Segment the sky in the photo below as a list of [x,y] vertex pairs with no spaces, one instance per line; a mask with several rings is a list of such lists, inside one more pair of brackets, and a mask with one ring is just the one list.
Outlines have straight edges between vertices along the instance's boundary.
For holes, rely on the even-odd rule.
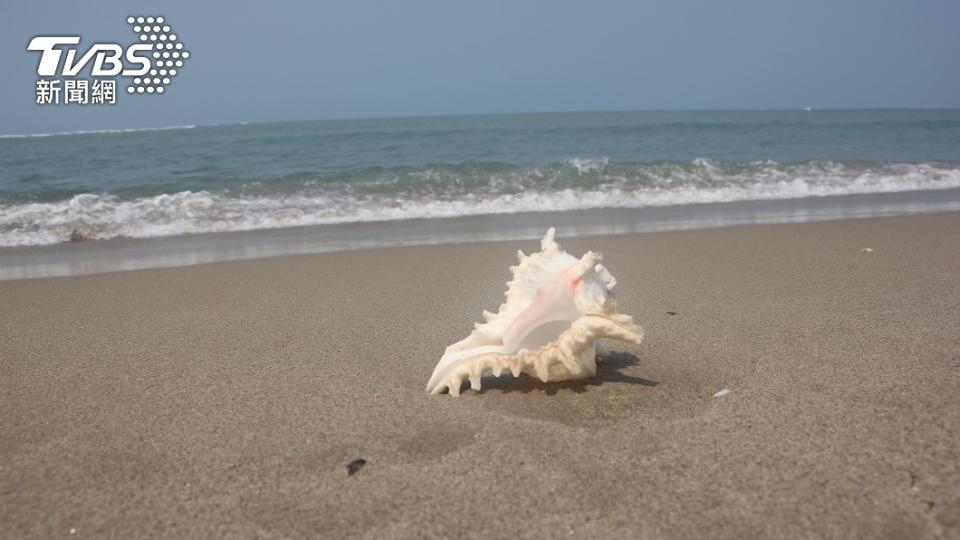
[[[772,109],[793,108],[960,107],[960,2],[955,0],[649,1],[406,0],[401,2],[277,0],[267,2],[123,1],[4,2],[0,7],[0,134],[337,118],[627,109]],[[136,39],[125,20],[130,14],[163,15],[193,55],[163,96],[119,96],[115,107],[35,105],[38,53],[25,50],[34,35],[80,35],[82,53],[91,42],[115,41],[126,45]]]

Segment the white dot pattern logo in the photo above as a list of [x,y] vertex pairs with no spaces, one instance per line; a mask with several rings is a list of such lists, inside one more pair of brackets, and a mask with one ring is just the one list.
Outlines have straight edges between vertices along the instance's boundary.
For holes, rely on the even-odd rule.
[[[172,33],[173,29],[163,16],[137,16],[131,15],[126,18],[126,22],[137,35],[139,42],[147,42],[155,50],[151,54],[155,64],[149,71],[149,77],[142,78],[138,77],[132,79],[132,85],[127,87],[127,94],[162,94],[173,81],[178,72],[178,69],[167,69],[175,66],[181,68],[190,55],[177,34]],[[163,78],[155,77],[159,73]],[[172,62],[171,57],[177,61]]]

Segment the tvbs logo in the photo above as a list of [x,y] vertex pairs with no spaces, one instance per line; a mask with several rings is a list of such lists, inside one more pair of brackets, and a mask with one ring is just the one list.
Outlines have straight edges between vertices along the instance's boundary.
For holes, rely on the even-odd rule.
[[[80,36],[39,36],[32,39],[28,46],[28,50],[42,52],[37,71],[37,75],[49,77],[58,75],[75,76],[94,59],[90,74],[95,77],[114,76],[120,74],[127,76],[143,75],[149,72],[151,63],[149,55],[154,46],[147,44],[135,44],[128,47],[125,54],[122,46],[115,43],[97,43],[91,46],[84,55],[77,60],[78,49],[74,48],[66,49],[66,60],[61,62],[62,52],[60,46],[77,46],[80,42]],[[122,57],[128,62],[139,66],[135,68],[125,68]]]
[[[26,50],[41,53],[37,69],[36,104],[114,104],[116,100],[118,76],[131,79],[126,87],[127,94],[163,94],[172,83],[179,70],[190,56],[183,43],[162,16],[131,16],[126,19],[139,41],[126,46],[116,43],[94,43],[81,53],[79,36],[39,36],[32,38]],[[90,79],[75,78],[89,68]]]

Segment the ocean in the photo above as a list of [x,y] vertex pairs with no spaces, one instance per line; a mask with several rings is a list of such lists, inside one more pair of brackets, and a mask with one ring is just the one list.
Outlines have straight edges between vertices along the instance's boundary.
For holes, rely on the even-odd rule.
[[[17,135],[0,135],[0,255],[18,253],[5,248],[60,245],[71,241],[161,238],[183,243],[200,234],[208,244],[237,231],[288,230],[302,243],[306,232],[343,231],[366,237],[416,226],[415,238],[402,243],[429,242],[441,236],[428,231],[493,231],[484,238],[514,237],[510,223],[540,225],[535,216],[562,214],[575,222],[598,224],[665,223],[681,213],[715,216],[699,226],[729,224],[724,216],[747,212],[753,221],[802,221],[814,200],[835,210],[856,207],[858,216],[960,209],[960,110],[794,110],[786,111],[597,112],[307,121]],[[502,224],[498,230],[462,225],[470,217]],[[877,199],[877,195],[915,193],[913,199]],[[338,224],[367,224],[359,229],[329,228]],[[782,205],[748,206],[778,200]]]

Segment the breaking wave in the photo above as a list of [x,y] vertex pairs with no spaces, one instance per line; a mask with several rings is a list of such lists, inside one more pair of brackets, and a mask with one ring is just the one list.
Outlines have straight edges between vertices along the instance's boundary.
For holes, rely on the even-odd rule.
[[775,162],[727,163],[700,159],[689,162],[613,163],[606,159],[575,159],[538,167],[524,167],[492,162],[465,162],[461,164],[355,170],[333,176],[305,173],[246,184],[240,189],[188,191],[124,199],[112,194],[83,193],[61,201],[0,203],[0,246],[42,245],[64,242],[73,237],[104,239],[120,237],[137,238],[340,223],[607,208],[636,208],[702,203],[784,199],[955,188],[960,187],[960,169],[945,163],[854,163],[823,161],[783,164]]

